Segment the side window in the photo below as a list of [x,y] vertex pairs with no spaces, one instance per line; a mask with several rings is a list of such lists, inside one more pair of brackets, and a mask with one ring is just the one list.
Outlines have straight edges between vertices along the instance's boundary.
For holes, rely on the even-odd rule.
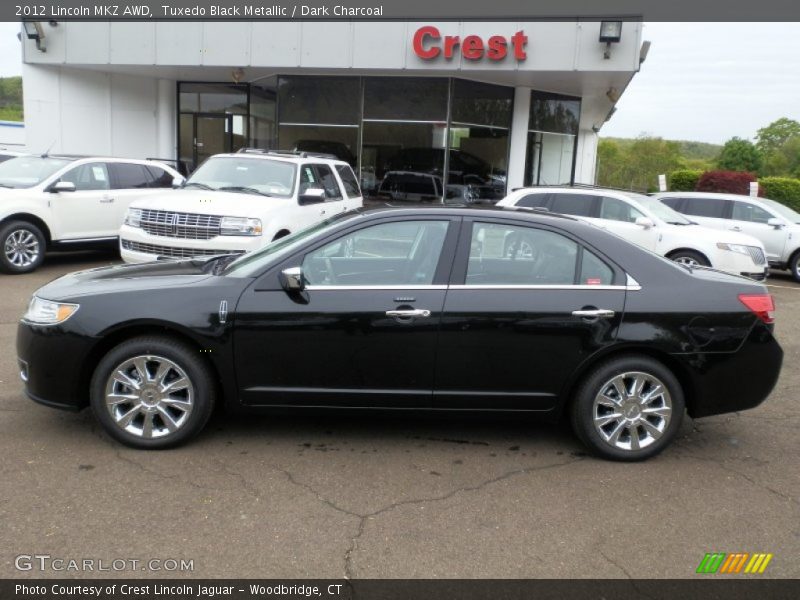
[[152,179],[149,172],[143,165],[131,163],[110,163],[110,167],[115,177],[114,189],[141,189],[150,187]]
[[587,194],[555,193],[553,196],[551,211],[569,215],[591,217],[596,214],[594,208],[599,197]]
[[157,188],[171,188],[174,177],[164,169],[150,165],[145,168],[147,168],[151,176],[151,180],[150,187]]
[[325,192],[326,199],[329,201],[342,199],[342,193],[335,177],[331,169],[328,165],[314,165],[314,167],[319,185]]
[[59,180],[73,183],[78,191],[101,190],[110,190],[109,175],[106,163],[97,163],[89,163],[78,166],[70,170],[62,176]]
[[522,207],[543,207],[547,204],[548,194],[542,193],[532,193],[524,196],[517,201],[516,205]]
[[734,201],[733,204],[733,208],[732,219],[766,224],[770,218],[774,216],[761,208],[755,205],[746,202]]
[[344,285],[375,286],[431,285],[443,246],[449,221],[404,221],[370,226],[348,234],[306,255],[303,264],[303,271],[308,284],[316,286],[340,286]]
[[611,285],[613,281],[613,270],[604,262],[598,257],[584,248],[583,251],[580,276],[578,282],[581,285]]
[[308,189],[321,187],[321,185],[318,181],[316,173],[312,165],[306,164],[300,168],[300,174],[299,195],[304,194]]
[[717,218],[724,218],[726,203],[724,200],[709,198],[699,198],[691,197],[687,199],[683,213],[695,216]]
[[471,246],[466,278],[466,285],[571,285],[575,283],[576,270],[579,245],[565,236],[547,230],[511,225],[476,222],[473,226]]
[[344,186],[345,192],[348,198],[353,198],[361,196],[361,192],[356,178],[351,168],[345,165],[337,165],[336,169],[341,179]]
[[601,203],[600,218],[605,219],[634,223],[638,217],[645,217],[642,213],[628,203],[616,198],[608,197],[601,197]]

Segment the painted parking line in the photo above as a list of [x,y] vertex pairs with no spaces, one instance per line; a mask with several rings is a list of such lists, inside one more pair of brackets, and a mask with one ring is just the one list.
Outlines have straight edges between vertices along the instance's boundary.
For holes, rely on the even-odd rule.
[[780,285],[768,284],[764,284],[768,287],[778,288],[787,289],[800,290],[800,287],[796,286],[788,286]]

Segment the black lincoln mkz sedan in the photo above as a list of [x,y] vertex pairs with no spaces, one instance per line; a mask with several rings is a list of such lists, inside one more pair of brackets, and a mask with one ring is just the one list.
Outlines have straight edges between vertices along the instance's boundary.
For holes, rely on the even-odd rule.
[[21,375],[31,399],[50,406],[77,409],[89,405],[110,436],[137,448],[163,448],[182,443],[202,430],[216,402],[238,412],[282,408],[496,411],[527,411],[550,419],[569,418],[578,437],[597,454],[616,460],[641,460],[659,452],[676,436],[684,411],[697,418],[755,407],[769,395],[779,375],[783,352],[773,336],[773,301],[761,283],[708,269],[680,266],[589,224],[566,217],[527,212],[457,208],[405,208],[348,213],[282,239],[253,254],[100,268],[67,275],[37,290],[19,327],[17,345]]

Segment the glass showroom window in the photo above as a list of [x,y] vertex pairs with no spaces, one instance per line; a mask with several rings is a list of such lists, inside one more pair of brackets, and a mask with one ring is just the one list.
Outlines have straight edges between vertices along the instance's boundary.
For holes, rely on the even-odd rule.
[[432,78],[409,78],[380,77],[364,79],[361,173],[361,186],[365,195],[388,195],[395,200],[410,200],[414,201],[441,198],[445,156],[449,83],[448,79]]
[[509,132],[512,118],[513,88],[457,79],[453,83],[450,133],[449,138],[448,189],[451,196],[460,188],[464,188],[469,200],[495,201],[505,196],[509,143]]
[[280,149],[327,153],[347,162],[355,169],[358,164],[358,147],[360,108],[360,80],[356,77],[322,77],[294,76],[278,78],[278,145]]
[[552,185],[572,183],[575,152],[580,114],[580,100],[572,97],[534,91],[531,96],[525,178],[524,185]]
[[247,146],[266,149],[273,149],[278,147],[277,140],[278,136],[276,120],[277,104],[277,77],[271,77],[255,81],[250,88],[250,100],[249,123],[250,139]]

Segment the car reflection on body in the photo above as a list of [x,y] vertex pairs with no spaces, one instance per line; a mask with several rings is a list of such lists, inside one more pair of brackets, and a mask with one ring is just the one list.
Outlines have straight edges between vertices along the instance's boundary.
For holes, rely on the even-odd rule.
[[698,417],[753,408],[766,399],[778,378],[783,352],[773,336],[773,303],[763,284],[734,275],[673,263],[592,225],[568,217],[519,211],[443,207],[358,210],[323,222],[242,257],[224,256],[102,268],[67,275],[39,289],[19,326],[17,343],[20,371],[30,398],[51,406],[79,409],[89,405],[107,432],[121,442],[141,449],[175,446],[200,433],[217,402],[232,411],[255,412],[279,408],[490,411],[536,414],[552,421],[569,418],[578,437],[597,455],[616,460],[641,460],[657,454],[675,438],[684,413]]

